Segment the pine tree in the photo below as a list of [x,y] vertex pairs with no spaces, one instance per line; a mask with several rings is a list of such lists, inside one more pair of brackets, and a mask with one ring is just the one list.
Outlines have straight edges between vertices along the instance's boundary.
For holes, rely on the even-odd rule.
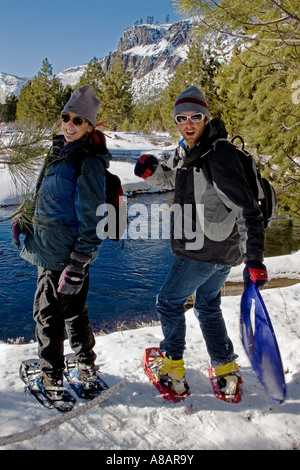
[[[246,2],[242,0],[174,0],[180,11],[189,16],[197,15],[199,19],[198,29],[203,38],[214,36],[219,33],[226,38],[231,37],[246,49],[252,52],[265,66],[272,65],[285,67],[299,74],[299,45],[300,35],[299,26],[300,22],[299,9],[299,0],[278,1],[272,0],[253,0]],[[293,49],[294,53],[290,55],[286,53],[289,49]]]
[[157,99],[157,95],[149,97],[149,100],[145,101],[138,102],[134,107],[134,111],[131,125],[125,130],[131,130],[135,132],[142,132],[163,131],[166,129],[163,127],[161,114],[160,103]]
[[17,107],[18,99],[14,94],[10,94],[12,95],[7,96],[4,104],[1,104],[0,113],[0,121],[2,122],[6,122],[6,123],[15,121],[16,117],[16,111]]
[[115,130],[121,129],[122,123],[126,118],[130,120],[132,115],[133,106],[132,83],[132,78],[130,73],[125,71],[124,64],[120,52],[116,56],[111,68],[106,74],[102,82],[100,89],[100,98],[101,106],[100,111],[101,121],[107,121],[108,126]]
[[84,73],[81,77],[80,80],[76,86],[76,88],[87,85],[91,85],[93,89],[95,96],[100,100],[100,93],[101,85],[105,75],[102,66],[101,61],[94,57],[89,63]]
[[[300,193],[299,186],[300,176],[298,158],[300,153],[299,130],[300,117],[297,103],[293,102],[292,86],[295,78],[294,74],[281,73],[273,66],[256,67],[259,63],[248,50],[234,56],[228,66],[222,68],[216,80],[219,87],[219,97],[222,104],[222,116],[230,133],[231,137],[236,134],[242,135],[248,146],[248,150],[253,154],[263,158],[264,163],[261,167],[262,174],[272,180],[279,196],[279,210],[295,218],[300,216]],[[251,64],[251,60],[255,60],[255,67],[245,67],[244,63]]]
[[47,58],[43,60],[41,69],[35,77],[27,82],[22,88],[20,92],[17,108],[17,120],[32,120],[38,123],[48,123],[53,124],[58,118],[61,111],[61,104],[64,98],[64,92],[61,83],[57,78],[53,77],[53,69]]
[[[65,88],[60,88],[59,92],[56,95],[56,107],[59,113],[60,114],[65,105],[69,100],[74,90],[72,86],[67,84]],[[55,118],[54,124],[56,123],[56,119]]]
[[28,80],[25,85],[21,88],[17,107],[17,111],[16,115],[18,120],[24,120],[24,121],[28,120],[31,116],[31,112],[33,105],[34,97],[32,85],[32,80]]

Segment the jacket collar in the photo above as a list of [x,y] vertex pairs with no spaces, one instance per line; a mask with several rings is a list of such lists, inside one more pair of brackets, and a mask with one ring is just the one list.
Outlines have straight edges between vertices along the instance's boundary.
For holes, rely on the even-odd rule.
[[[88,153],[90,153],[88,147],[88,139],[77,140],[77,141],[70,143],[65,143],[64,136],[60,134],[53,137],[52,155],[52,159],[55,160],[65,156],[67,154],[71,156],[73,153],[77,153],[85,150]],[[108,150],[105,155],[97,155],[97,158],[100,158],[104,161],[106,169],[110,166],[111,155]]]

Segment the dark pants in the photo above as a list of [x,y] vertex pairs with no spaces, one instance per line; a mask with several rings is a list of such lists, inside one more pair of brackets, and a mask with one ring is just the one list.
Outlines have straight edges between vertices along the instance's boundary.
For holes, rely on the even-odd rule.
[[89,285],[89,276],[87,271],[83,286],[79,293],[75,295],[65,295],[57,293],[58,283],[61,271],[53,271],[38,267],[38,279],[34,302],[34,319],[36,323],[36,336],[38,343],[38,349],[41,369],[44,371],[53,371],[58,372],[64,370],[64,350],[65,330],[69,339],[70,345],[75,354],[75,360],[87,364],[93,364],[96,358],[96,355],[93,350],[95,342],[88,316],[88,311],[86,302]]

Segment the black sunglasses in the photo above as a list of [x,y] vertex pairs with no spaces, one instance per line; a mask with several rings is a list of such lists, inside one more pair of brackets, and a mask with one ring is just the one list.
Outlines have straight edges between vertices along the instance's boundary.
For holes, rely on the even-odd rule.
[[83,118],[78,116],[72,117],[68,114],[62,114],[61,118],[64,123],[68,123],[71,120],[75,126],[80,126],[85,122],[89,122]]

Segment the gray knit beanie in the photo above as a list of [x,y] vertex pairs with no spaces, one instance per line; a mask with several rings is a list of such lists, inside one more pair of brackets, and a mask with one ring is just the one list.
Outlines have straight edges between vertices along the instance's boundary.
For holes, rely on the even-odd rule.
[[208,106],[205,97],[201,91],[195,86],[191,86],[183,91],[178,97],[175,103],[174,108],[174,117],[179,114],[183,112],[191,112],[191,111],[203,113],[209,119],[209,115]]
[[82,117],[89,121],[94,127],[97,122],[97,114],[99,110],[100,106],[100,101],[96,98],[90,85],[86,85],[76,89],[72,94],[70,100],[66,104],[62,112],[63,113],[71,112],[77,114]]

